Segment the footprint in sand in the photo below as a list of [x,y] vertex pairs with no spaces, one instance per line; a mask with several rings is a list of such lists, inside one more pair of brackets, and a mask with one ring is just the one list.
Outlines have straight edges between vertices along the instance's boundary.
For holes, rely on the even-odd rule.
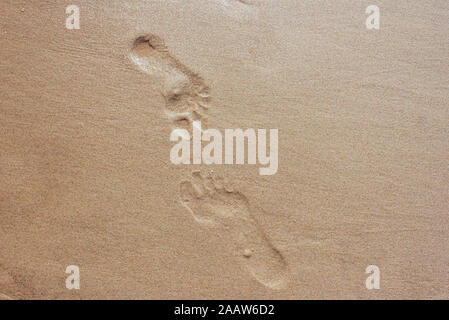
[[255,2],[255,0],[224,0],[230,3],[241,3],[247,5],[253,5]]
[[218,0],[218,2],[225,6],[232,6],[235,8],[241,8],[241,6],[252,6],[258,3],[258,1],[256,0]]
[[[228,188],[222,180],[212,175],[203,176],[198,172],[193,172],[191,181],[185,181],[181,183],[181,201],[184,206],[189,209],[196,221],[201,225],[222,227],[232,235],[232,240],[251,274],[260,282],[266,286],[275,289],[282,289],[286,284],[287,265],[283,256],[273,245],[250,213],[248,202],[245,196]],[[200,120],[205,124],[206,115],[210,100],[210,89],[204,82],[201,77],[190,70],[170,54],[162,39],[155,35],[149,34],[137,38],[134,42],[130,54],[130,58],[140,69],[162,84],[161,90],[166,102],[166,113],[176,126],[190,125],[192,121]]]
[[216,4],[219,9],[224,11],[227,16],[241,23],[251,22],[252,23],[258,19],[258,13],[259,1],[255,0],[216,0]]
[[161,92],[165,100],[166,106],[165,113],[177,126],[190,125],[192,121],[199,120],[205,123],[207,112],[209,106],[210,98],[209,94],[210,88],[206,86],[201,77],[190,70],[174,57],[169,52],[163,40],[157,36],[152,34],[138,37],[133,44],[130,53],[131,60],[144,72],[151,76],[162,84]]
[[191,213],[196,222],[205,226],[223,228],[231,235],[231,239],[250,273],[262,284],[273,289],[281,289],[285,287],[287,282],[287,265],[283,256],[274,246],[251,214],[246,196],[229,188],[223,180],[212,174],[204,175],[197,171],[192,174],[192,180],[180,182],[180,198],[182,203]]

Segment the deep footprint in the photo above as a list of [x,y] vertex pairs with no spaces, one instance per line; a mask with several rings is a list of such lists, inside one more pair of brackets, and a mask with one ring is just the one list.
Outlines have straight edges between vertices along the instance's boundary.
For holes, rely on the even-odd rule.
[[210,89],[203,81],[200,76],[190,70],[179,61],[171,55],[163,40],[155,35],[150,34],[138,37],[133,43],[130,53],[130,58],[139,69],[149,75],[162,84],[161,92],[165,99],[166,107],[165,113],[173,122],[179,126],[183,124],[189,124],[193,121],[198,120],[205,122],[209,106],[210,98],[209,93]]
[[281,289],[285,287],[287,282],[287,265],[283,256],[274,246],[251,214],[246,196],[227,187],[223,180],[211,174],[205,176],[197,172],[193,172],[191,181],[183,181],[180,186],[181,202],[191,213],[194,219],[200,224],[207,226],[215,226],[222,227],[230,233],[237,249],[251,274],[262,284],[273,289]]

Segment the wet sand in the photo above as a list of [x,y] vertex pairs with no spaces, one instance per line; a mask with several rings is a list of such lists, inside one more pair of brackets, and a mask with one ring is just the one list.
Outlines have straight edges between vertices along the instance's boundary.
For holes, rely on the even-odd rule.
[[[448,299],[449,165],[449,48],[448,1],[349,1],[230,0],[132,1],[120,2],[79,0],[80,30],[66,30],[66,1],[1,1],[0,9],[0,299]],[[279,166],[275,175],[259,175],[259,165],[176,165],[170,162],[170,133],[177,127],[191,130],[193,121],[201,121],[203,129],[279,129]],[[367,30],[365,8],[375,3],[380,9],[380,30]],[[80,266],[80,290],[68,290],[65,285],[67,265]],[[366,267],[379,266],[380,290],[366,290]]]

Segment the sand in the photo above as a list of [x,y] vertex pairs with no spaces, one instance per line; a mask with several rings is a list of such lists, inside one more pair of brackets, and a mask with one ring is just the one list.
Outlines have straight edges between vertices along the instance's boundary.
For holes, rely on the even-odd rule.
[[[375,1],[208,0],[150,1],[73,1],[80,9],[80,29],[66,29],[66,1],[2,1],[0,10],[0,299],[449,299],[449,196],[449,83],[449,3],[443,0]],[[259,175],[259,165],[174,165],[170,160],[170,134],[176,127],[191,131],[193,121],[201,121],[203,129],[279,129],[279,165],[275,175]],[[375,4],[380,8],[380,30],[367,30],[365,7]],[[67,290],[65,269],[72,264],[80,268],[80,289]],[[365,269],[372,264],[380,269],[380,289],[367,290]]]

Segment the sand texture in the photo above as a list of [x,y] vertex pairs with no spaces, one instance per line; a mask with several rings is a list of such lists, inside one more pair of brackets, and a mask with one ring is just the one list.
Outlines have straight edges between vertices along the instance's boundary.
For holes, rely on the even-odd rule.
[[[449,4],[447,0],[348,1],[244,0],[182,0],[72,1],[80,8],[80,29],[66,29],[67,1],[25,1],[1,0],[0,13],[0,300],[9,299],[449,299]],[[171,134],[176,127],[193,136],[198,122],[202,129],[278,129],[278,166],[276,174],[262,175],[257,164],[175,164],[170,160]],[[80,290],[66,289],[66,267],[71,265],[80,266]],[[368,30],[365,24],[369,4],[380,7],[380,30]],[[367,290],[365,269],[370,265],[379,266],[380,289]]]

